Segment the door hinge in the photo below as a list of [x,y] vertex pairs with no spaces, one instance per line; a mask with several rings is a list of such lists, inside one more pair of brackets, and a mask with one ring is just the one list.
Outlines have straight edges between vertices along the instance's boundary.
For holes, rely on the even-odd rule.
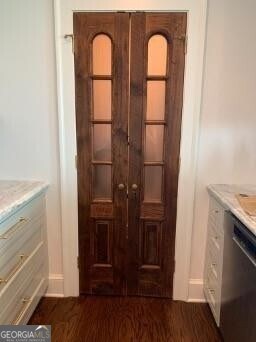
[[131,136],[127,135],[127,144],[129,147],[130,143],[130,137]]
[[72,44],[72,52],[74,55],[74,34],[65,34],[64,37],[65,40],[70,40],[71,38]]
[[184,54],[187,54],[188,38],[187,34],[184,39],[185,39],[184,44]]
[[75,167],[77,170],[77,155],[75,155]]
[[187,35],[182,35],[174,38],[184,42],[184,54],[187,54],[188,37]]
[[77,256],[77,266],[78,270],[80,267],[80,263],[79,256]]

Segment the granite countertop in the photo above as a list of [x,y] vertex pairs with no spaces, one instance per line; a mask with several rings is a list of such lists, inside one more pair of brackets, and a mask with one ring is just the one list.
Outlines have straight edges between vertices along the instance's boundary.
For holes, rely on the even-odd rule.
[[0,222],[7,218],[11,214],[22,206],[29,202],[35,196],[43,191],[48,187],[47,183],[38,181],[18,181],[0,180]]
[[250,230],[256,236],[256,216],[249,216],[241,207],[238,201],[235,196],[237,194],[256,195],[256,185],[235,185],[219,184],[214,185],[209,185],[207,188],[209,193],[214,196],[217,200],[219,202],[225,207],[225,209],[229,210]]

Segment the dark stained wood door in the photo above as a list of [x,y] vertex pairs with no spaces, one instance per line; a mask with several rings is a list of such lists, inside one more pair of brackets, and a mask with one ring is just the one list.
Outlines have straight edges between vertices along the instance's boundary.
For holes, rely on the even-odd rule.
[[185,57],[186,13],[136,13],[131,16],[130,103],[129,137],[130,141],[129,160],[129,200],[128,245],[127,254],[128,262],[127,281],[128,295],[145,295],[167,297],[172,297],[173,277],[175,265],[174,257],[178,182],[182,107],[184,64]]
[[174,267],[174,255],[179,158],[184,62],[184,54],[186,27],[186,13],[74,13],[75,54],[76,111],[77,125],[78,175],[80,293],[87,293],[171,297]]
[[128,101],[129,85],[128,81],[129,59],[129,13],[74,13],[75,54],[76,115],[77,137],[78,207],[79,231],[79,258],[80,280],[80,293],[114,294],[126,294],[125,262],[126,244],[127,206],[127,194],[126,189],[128,170],[128,148],[127,143]]

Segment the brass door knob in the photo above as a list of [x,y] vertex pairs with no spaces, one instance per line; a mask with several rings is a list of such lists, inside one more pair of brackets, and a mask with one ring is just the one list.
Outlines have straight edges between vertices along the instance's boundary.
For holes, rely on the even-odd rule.
[[121,184],[118,184],[118,189],[120,190],[124,190],[125,189],[125,185],[123,183],[119,183]]
[[136,191],[138,188],[137,184],[132,184],[132,186],[131,187],[133,191]]

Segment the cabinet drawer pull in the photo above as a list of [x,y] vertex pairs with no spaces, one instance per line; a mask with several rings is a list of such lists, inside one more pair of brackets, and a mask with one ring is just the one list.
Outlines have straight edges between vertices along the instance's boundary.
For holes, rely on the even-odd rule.
[[211,267],[214,268],[217,266],[217,263],[213,262],[212,264],[211,262]]
[[14,234],[15,233],[24,226],[24,224],[28,222],[29,220],[29,219],[24,217],[20,217],[18,221],[12,226],[2,235],[0,235],[0,240],[3,239],[7,239],[11,238]]
[[214,290],[209,288],[209,292],[214,295],[215,293],[215,291]]
[[21,317],[22,317],[28,306],[31,301],[31,298],[27,297],[23,297],[25,298],[22,298],[22,305],[21,309],[16,317],[12,322],[11,324],[13,325],[17,325]]
[[13,268],[10,272],[8,276],[5,278],[0,278],[0,285],[4,283],[5,284],[9,282],[18,271],[21,267],[27,258],[28,257],[23,254],[19,255],[20,260],[19,261]]

